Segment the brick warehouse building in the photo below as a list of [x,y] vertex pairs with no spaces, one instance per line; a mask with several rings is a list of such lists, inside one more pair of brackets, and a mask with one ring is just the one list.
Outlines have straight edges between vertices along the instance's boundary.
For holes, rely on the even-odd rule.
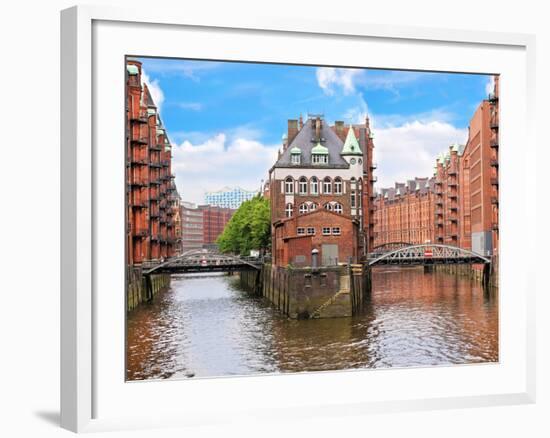
[[312,115],[304,122],[302,118],[288,121],[288,131],[283,137],[283,144],[277,161],[270,170],[265,192],[269,194],[271,207],[273,264],[279,266],[291,264],[298,266],[311,266],[311,253],[313,249],[319,250],[319,262],[323,265],[332,265],[350,260],[357,261],[363,257],[372,244],[371,231],[374,224],[370,200],[373,196],[373,183],[375,179],[372,174],[375,167],[372,160],[373,138],[368,119],[362,124],[347,127],[339,120],[331,127],[321,115]]
[[[374,232],[375,246],[393,242],[423,243],[427,241],[457,246],[485,255],[496,255],[498,251],[498,104],[499,77],[495,76],[494,92],[481,102],[470,121],[468,139],[465,145],[452,145],[447,152],[437,158],[433,177],[428,180],[426,197],[433,199],[429,213],[411,205],[415,196],[411,187],[398,184],[393,188],[380,190],[375,200],[376,215],[376,224]],[[426,215],[433,218],[431,229],[423,235],[421,239],[416,239],[414,219],[418,215],[425,216],[424,225],[428,224]]]
[[127,160],[126,167],[127,189],[127,265],[135,265],[147,261],[153,261],[173,256],[181,251],[181,240],[177,235],[176,225],[179,220],[179,198],[171,171],[171,145],[165,131],[156,107],[146,84],[142,83],[140,62],[131,60],[127,62],[126,71],[126,106],[126,136]]
[[187,251],[208,248],[215,248],[217,239],[222,232],[236,210],[208,205],[198,205],[188,202],[183,202],[181,211],[182,217],[182,236],[183,252]]

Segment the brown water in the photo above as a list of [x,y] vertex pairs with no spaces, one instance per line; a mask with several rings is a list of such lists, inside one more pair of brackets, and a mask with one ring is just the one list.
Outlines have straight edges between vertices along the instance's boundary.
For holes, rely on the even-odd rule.
[[497,292],[484,293],[480,285],[464,278],[442,273],[424,273],[422,268],[376,268],[373,272],[373,290],[371,298],[361,315],[348,318],[305,320],[291,320],[282,316],[262,298],[252,298],[239,288],[237,277],[220,276],[173,277],[170,289],[158,295],[153,303],[143,305],[129,314],[127,324],[127,376],[128,380],[244,375],[260,373],[311,371],[366,368],[447,365],[498,361],[498,307]]

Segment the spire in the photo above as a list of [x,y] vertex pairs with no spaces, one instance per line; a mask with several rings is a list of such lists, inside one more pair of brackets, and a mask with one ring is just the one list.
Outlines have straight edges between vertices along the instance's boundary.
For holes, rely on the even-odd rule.
[[363,155],[358,141],[355,135],[354,130],[352,125],[350,124],[346,139],[342,150],[340,154],[343,155]]

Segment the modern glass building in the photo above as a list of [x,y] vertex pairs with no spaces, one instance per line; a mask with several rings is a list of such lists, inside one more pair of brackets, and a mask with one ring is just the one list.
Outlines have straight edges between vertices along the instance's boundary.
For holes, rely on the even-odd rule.
[[250,191],[244,190],[239,187],[232,188],[226,187],[218,191],[206,192],[205,197],[205,204],[225,208],[237,209],[245,201],[251,199],[259,193],[256,191]]

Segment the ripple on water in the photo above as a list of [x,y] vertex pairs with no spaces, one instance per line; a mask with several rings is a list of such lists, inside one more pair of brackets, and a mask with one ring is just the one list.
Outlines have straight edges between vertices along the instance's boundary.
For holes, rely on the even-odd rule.
[[170,289],[157,296],[154,302],[140,307],[129,314],[127,325],[127,372],[129,380],[225,376],[263,373],[335,370],[339,369],[424,366],[498,361],[498,298],[484,296],[481,288],[468,280],[443,274],[424,274],[421,269],[386,268],[373,271],[373,293],[362,314],[351,318],[344,318],[297,321],[283,317],[263,299],[252,298],[239,289],[235,277],[222,276],[174,277]]

